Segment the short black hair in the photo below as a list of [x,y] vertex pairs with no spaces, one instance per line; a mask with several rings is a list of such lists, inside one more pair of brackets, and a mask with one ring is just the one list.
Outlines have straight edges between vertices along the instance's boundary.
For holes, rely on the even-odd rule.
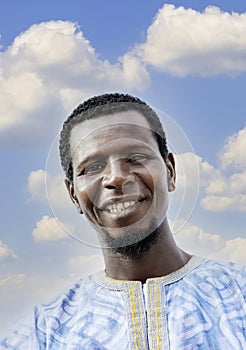
[[87,120],[94,118],[94,119],[103,115],[112,114],[124,111],[135,110],[141,113],[148,122],[150,126],[158,144],[160,152],[164,160],[166,161],[168,153],[166,137],[163,127],[157,114],[148,104],[136,97],[127,94],[115,93],[109,93],[93,97],[85,101],[78,106],[67,119],[64,123],[60,135],[59,147],[61,164],[66,176],[69,181],[73,182],[73,170],[70,149],[70,134],[73,127]]

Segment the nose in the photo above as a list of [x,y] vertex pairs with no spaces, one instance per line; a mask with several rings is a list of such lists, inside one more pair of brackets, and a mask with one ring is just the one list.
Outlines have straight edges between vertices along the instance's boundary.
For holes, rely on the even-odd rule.
[[133,185],[134,185],[135,181],[135,175],[129,171],[129,167],[127,163],[122,159],[118,159],[120,160],[116,160],[109,163],[104,170],[102,185],[104,188],[111,189],[117,189],[122,191],[123,193],[123,188]]

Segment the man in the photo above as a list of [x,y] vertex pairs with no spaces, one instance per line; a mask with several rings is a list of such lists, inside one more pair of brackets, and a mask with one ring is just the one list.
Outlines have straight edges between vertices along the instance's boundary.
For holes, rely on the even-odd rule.
[[36,307],[32,322],[23,326],[12,337],[1,342],[2,349],[97,350],[160,349],[181,350],[207,349],[241,350],[246,348],[246,269],[231,263],[222,263],[189,255],[176,246],[166,216],[168,205],[168,192],[175,190],[175,168],[174,157],[167,149],[165,133],[157,115],[146,103],[132,96],[120,94],[107,94],[89,99],[76,108],[64,124],[60,139],[60,150],[61,162],[66,175],[65,183],[72,201],[80,214],[84,215],[98,233],[105,261],[105,270],[82,279],[64,295],[57,298],[49,304]]

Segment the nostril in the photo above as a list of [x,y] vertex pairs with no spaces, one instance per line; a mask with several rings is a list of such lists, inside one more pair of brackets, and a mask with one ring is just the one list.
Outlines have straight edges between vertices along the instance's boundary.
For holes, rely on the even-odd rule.
[[107,185],[106,188],[109,189],[117,189],[117,186],[109,185]]

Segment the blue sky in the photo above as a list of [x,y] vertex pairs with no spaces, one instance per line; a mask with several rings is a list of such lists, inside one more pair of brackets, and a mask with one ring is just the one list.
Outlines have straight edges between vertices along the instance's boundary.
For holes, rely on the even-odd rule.
[[[62,188],[62,176],[57,163],[55,145],[51,150],[52,159],[47,161],[48,153],[64,119],[76,105],[86,98],[107,91],[117,91],[128,92],[138,96],[176,121],[186,134],[185,144],[191,142],[193,149],[186,149],[177,155],[177,162],[186,168],[184,175],[178,167],[177,194],[172,198],[173,204],[170,210],[170,220],[175,221],[174,213],[186,188],[185,206],[192,208],[191,197],[196,191],[194,160],[200,169],[198,198],[193,213],[188,222],[182,211],[178,219],[183,228],[176,236],[179,244],[192,253],[246,264],[245,256],[246,166],[245,150],[246,142],[246,107],[245,103],[246,69],[246,6],[243,2],[221,1],[171,1],[127,0],[123,2],[97,0],[86,2],[76,1],[44,1],[40,2],[22,1],[9,1],[2,4],[0,15],[0,155],[2,167],[0,188],[2,196],[1,206],[0,267],[0,324],[4,321],[3,334],[13,318],[29,309],[31,305],[49,298],[81,275],[86,274],[103,266],[100,250],[87,244],[97,242],[89,226],[74,213]],[[67,230],[88,243],[83,245],[65,233],[57,223],[55,216]],[[45,175],[47,180],[50,206],[45,195]],[[173,147],[177,140],[171,139],[169,146]]]

